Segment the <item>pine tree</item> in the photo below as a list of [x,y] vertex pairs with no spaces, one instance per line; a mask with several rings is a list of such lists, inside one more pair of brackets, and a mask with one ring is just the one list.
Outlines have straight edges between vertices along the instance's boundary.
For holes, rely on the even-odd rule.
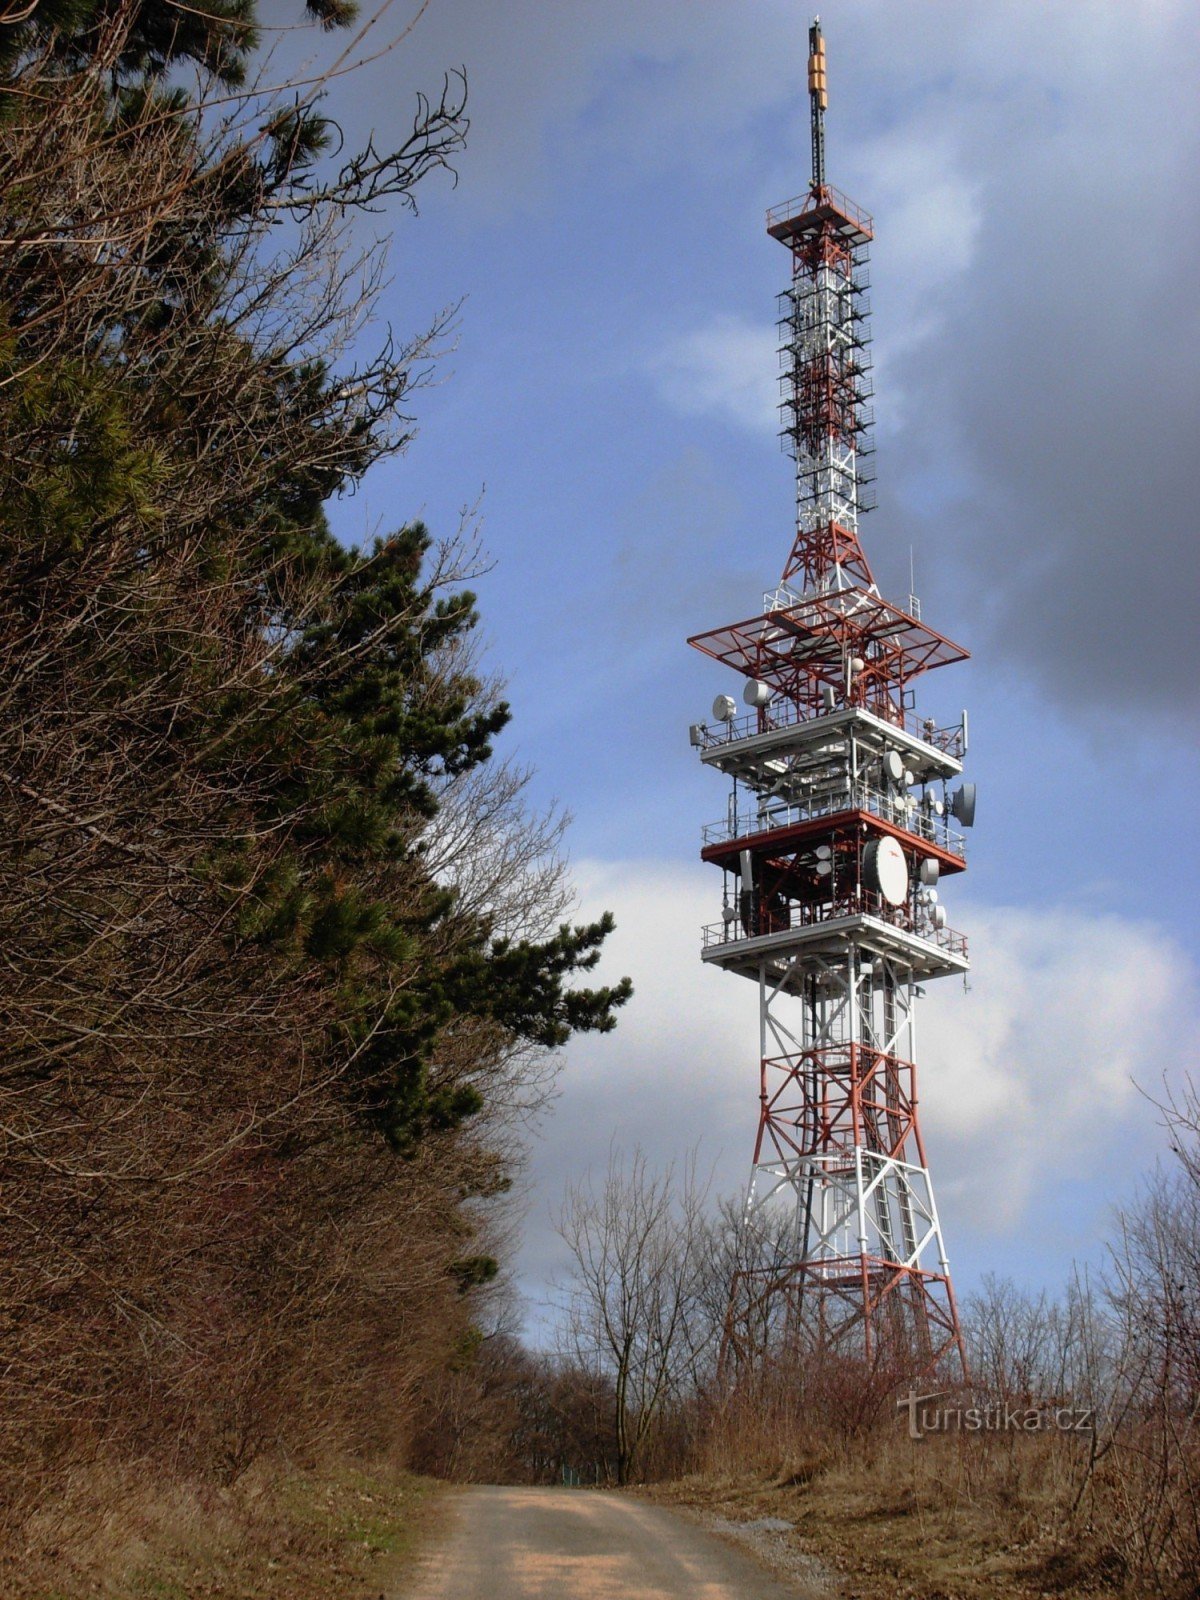
[[[384,1393],[404,1394],[463,1332],[463,1307],[495,1271],[479,1203],[508,1185],[507,1107],[535,1095],[540,1056],[582,1031],[611,1029],[630,986],[578,983],[594,969],[612,921],[564,922],[554,826],[523,815],[519,780],[493,753],[512,713],[475,660],[476,599],[445,547],[413,523],[358,551],[336,542],[323,507],[411,438],[411,403],[438,329],[351,362],[344,351],[348,279],[336,221],[347,209],[411,195],[461,147],[464,92],[451,78],[392,153],[366,152],[328,172],[331,131],[317,105],[243,102],[231,120],[181,88],[173,67],[200,63],[218,103],[242,80],[255,37],[252,5],[124,8],[56,0],[6,35],[0,65],[9,89],[0,126],[0,897],[6,952],[0,1080],[0,1174],[15,1251],[0,1258],[0,1333],[8,1339],[0,1455],[15,1475],[54,1454],[46,1396],[70,1393],[83,1440],[189,1438],[196,1462],[243,1461],[278,1428],[328,1438],[338,1415],[364,1440],[385,1427]],[[315,13],[328,26],[350,14],[335,4]]]

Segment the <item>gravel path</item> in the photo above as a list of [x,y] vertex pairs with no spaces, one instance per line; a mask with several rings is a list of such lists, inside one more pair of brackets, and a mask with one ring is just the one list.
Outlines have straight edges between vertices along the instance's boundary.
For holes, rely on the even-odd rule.
[[662,1508],[619,1495],[587,1491],[532,1488],[472,1488],[455,1496],[453,1524],[440,1549],[428,1555],[408,1594],[415,1600],[817,1600],[829,1592],[823,1587],[773,1578],[753,1559],[701,1527]]

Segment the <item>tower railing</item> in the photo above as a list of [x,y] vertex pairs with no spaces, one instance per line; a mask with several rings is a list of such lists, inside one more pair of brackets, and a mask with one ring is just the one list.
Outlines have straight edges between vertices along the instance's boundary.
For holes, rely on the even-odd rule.
[[764,810],[735,815],[703,826],[702,835],[705,846],[754,835],[787,829],[810,819],[828,817],[844,812],[862,810],[893,824],[951,854],[965,860],[965,837],[935,814],[922,809],[919,802],[911,807],[895,794],[860,783],[801,802],[774,803]]
[[[859,908],[860,913],[900,929],[948,954],[965,960],[968,956],[968,940],[965,934],[945,926],[939,927],[929,918],[915,919],[907,907],[893,908],[884,904],[873,906],[864,902]],[[832,920],[840,920],[841,912],[831,916],[828,907],[822,903],[812,905],[794,901],[788,905],[784,918],[774,912],[769,933],[773,935],[815,927]],[[708,950],[766,936],[756,930],[747,931],[739,919],[706,924],[702,928],[702,950]]]
[[[696,724],[701,749],[709,749],[787,727],[807,723],[815,724],[824,718],[815,716],[804,707],[791,700],[771,703],[765,728],[760,725],[760,715],[757,711],[715,724]],[[957,760],[964,756],[962,723],[942,728],[935,726],[932,719],[920,717],[914,713],[893,708],[891,714],[885,718],[880,713],[872,711],[879,719],[900,727],[916,739]]]
[[824,205],[831,206],[854,223],[867,235],[873,235],[873,217],[834,185],[824,184],[815,190],[811,188],[803,194],[792,198],[768,209],[766,216],[767,231],[780,226]]

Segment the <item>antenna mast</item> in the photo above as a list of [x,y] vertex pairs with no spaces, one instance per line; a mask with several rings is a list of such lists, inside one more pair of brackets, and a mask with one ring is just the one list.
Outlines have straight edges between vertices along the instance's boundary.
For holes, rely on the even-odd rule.
[[812,162],[812,185],[814,190],[825,186],[825,147],[824,114],[828,104],[825,47],[820,25],[820,17],[815,17],[809,31],[808,87],[810,99]]

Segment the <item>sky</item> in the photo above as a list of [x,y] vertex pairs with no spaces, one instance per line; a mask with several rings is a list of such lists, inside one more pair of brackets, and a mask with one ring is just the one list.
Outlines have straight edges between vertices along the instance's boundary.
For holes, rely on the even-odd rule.
[[[1196,514],[1198,483],[1200,18],[1185,2],[833,0],[821,13],[829,57],[828,177],[875,216],[872,273],[879,503],[861,529],[884,594],[908,595],[910,554],[926,621],[971,649],[972,661],[924,680],[917,704],[944,723],[971,709],[970,776],[980,788],[968,873],[944,894],[951,923],[971,938],[971,977],[932,985],[919,1019],[923,1130],[959,1293],[998,1271],[1034,1289],[1061,1285],[1074,1262],[1099,1263],[1114,1214],[1166,1146],[1156,1102],[1197,1058]],[[384,211],[369,226],[390,242],[390,277],[373,331],[412,334],[459,301],[455,339],[417,403],[418,437],[331,514],[347,540],[420,516],[441,535],[476,501],[492,569],[477,583],[491,667],[506,679],[515,718],[504,751],[535,766],[534,801],[569,808],[572,869],[583,913],[612,908],[619,924],[602,972],[631,974],[637,992],[614,1035],[577,1040],[564,1051],[558,1096],[531,1145],[524,1241],[515,1272],[535,1330],[564,1259],[550,1220],[565,1185],[637,1142],[661,1165],[696,1145],[718,1193],[739,1191],[747,1179],[757,1114],[755,991],[747,981],[700,966],[699,927],[717,915],[720,876],[698,860],[701,825],[724,814],[724,781],[696,761],[686,728],[738,682],[684,644],[688,635],[758,611],[790,548],[792,477],[777,438],[774,317],[788,256],[764,231],[765,208],[805,189],[809,174],[805,10],[778,0],[431,1],[401,45],[331,88],[326,106],[352,143],[403,137],[419,89],[436,90],[446,69],[467,69],[472,124],[455,185],[435,178],[421,194],[419,217]],[[280,60],[329,59],[320,35],[279,33]],[[370,37],[386,43],[415,13],[396,0]],[[294,21],[294,5],[267,0],[266,20]]]

